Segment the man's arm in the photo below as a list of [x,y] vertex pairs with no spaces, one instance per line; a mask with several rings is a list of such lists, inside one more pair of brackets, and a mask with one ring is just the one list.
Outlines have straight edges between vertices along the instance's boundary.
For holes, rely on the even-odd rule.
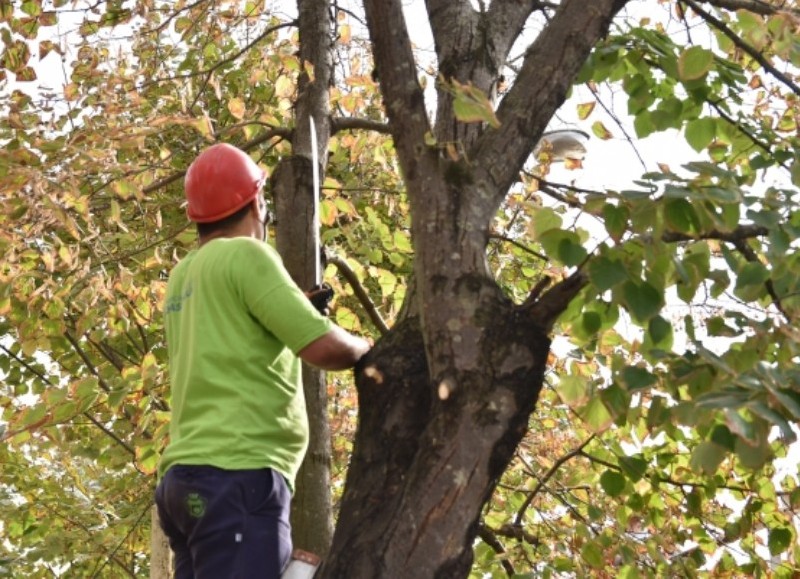
[[370,344],[365,340],[350,333],[335,325],[332,330],[315,340],[299,351],[298,355],[304,362],[324,370],[341,370],[353,367],[360,358],[370,349]]

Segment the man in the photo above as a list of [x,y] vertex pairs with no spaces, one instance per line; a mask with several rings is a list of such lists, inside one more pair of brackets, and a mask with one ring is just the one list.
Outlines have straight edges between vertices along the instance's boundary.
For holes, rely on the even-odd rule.
[[265,242],[268,212],[261,192],[266,175],[246,153],[228,144],[217,144],[203,151],[188,169],[185,181],[188,217],[198,225],[199,248],[190,252],[171,272],[165,300],[165,325],[168,349],[172,413],[169,442],[160,461],[156,501],[162,525],[175,555],[175,579],[277,578],[290,558],[292,548],[288,515],[292,486],[307,446],[308,424],[302,387],[300,359],[325,371],[351,368],[369,349],[368,343],[336,326],[320,314],[287,274],[277,253]]

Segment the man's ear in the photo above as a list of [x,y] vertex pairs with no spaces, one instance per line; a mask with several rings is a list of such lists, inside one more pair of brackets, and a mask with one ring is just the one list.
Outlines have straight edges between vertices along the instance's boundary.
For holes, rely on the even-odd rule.
[[251,202],[251,211],[254,211],[257,219],[260,220],[260,218],[259,201],[258,196],[255,196]]

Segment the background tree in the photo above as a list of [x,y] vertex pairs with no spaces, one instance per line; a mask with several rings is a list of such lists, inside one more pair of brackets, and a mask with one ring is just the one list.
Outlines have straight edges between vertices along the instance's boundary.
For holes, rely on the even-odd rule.
[[[257,2],[110,2],[85,5],[29,0],[16,7],[2,3],[5,119],[0,124],[0,241],[4,254],[0,306],[3,422],[0,565],[16,575],[135,576],[145,573],[153,473],[169,413],[159,306],[167,270],[195,243],[181,205],[181,173],[200,149],[217,139],[238,143],[273,172],[278,232],[308,229],[306,216],[281,204],[310,200],[308,114],[316,115],[324,169],[323,239],[332,256],[327,278],[338,288],[336,321],[377,334],[389,325],[352,385],[344,374],[327,377],[332,413],[333,493],[339,519],[323,575],[355,577],[493,574],[654,576],[714,573],[790,575],[797,571],[797,472],[778,469],[800,413],[795,318],[797,307],[796,109],[797,9],[789,3],[710,1],[493,2],[488,4],[431,0],[425,4],[435,44],[432,63],[416,60],[399,1],[365,2],[367,42],[355,9],[301,1],[295,22]],[[597,139],[638,138],[676,129],[697,152],[697,161],[679,169],[643,159],[647,174],[619,191],[552,182],[553,152],[540,138],[566,105]],[[49,90],[35,76],[59,55],[69,82]],[[615,91],[626,96],[628,117],[602,115]],[[304,242],[300,257],[286,257],[301,279],[314,256]],[[553,335],[572,348],[557,359],[550,350]],[[635,8],[650,10],[655,18],[633,17]],[[340,477],[352,449],[344,493]]]

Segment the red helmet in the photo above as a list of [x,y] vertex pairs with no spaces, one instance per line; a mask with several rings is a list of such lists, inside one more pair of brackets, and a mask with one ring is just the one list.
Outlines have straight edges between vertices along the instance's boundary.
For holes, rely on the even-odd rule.
[[229,144],[220,143],[212,146],[203,151],[190,166],[185,176],[185,194],[188,202],[187,213],[190,220],[200,223],[207,223],[220,220],[234,213],[245,206],[255,198],[266,180],[266,173],[243,151]]

